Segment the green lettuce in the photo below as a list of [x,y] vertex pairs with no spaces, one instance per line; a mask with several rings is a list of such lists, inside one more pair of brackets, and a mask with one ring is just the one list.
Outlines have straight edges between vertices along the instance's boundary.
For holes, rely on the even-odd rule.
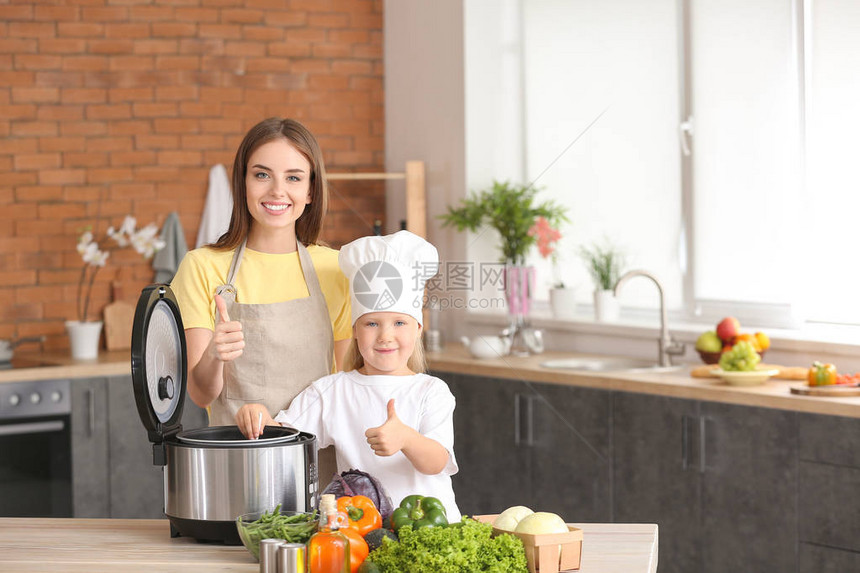
[[414,530],[409,526],[404,526],[398,531],[399,541],[384,539],[381,547],[370,553],[368,560],[377,565],[382,573],[454,573],[469,572],[528,573],[527,563],[522,541],[507,533],[492,538],[492,526],[464,517],[461,522],[447,527],[425,527]]

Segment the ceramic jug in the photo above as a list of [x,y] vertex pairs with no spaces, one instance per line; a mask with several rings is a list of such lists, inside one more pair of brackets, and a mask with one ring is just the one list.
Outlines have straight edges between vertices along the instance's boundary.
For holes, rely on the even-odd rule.
[[511,340],[507,337],[488,335],[479,335],[472,338],[471,340],[467,337],[463,336],[460,340],[475,358],[496,358],[507,355],[510,350]]

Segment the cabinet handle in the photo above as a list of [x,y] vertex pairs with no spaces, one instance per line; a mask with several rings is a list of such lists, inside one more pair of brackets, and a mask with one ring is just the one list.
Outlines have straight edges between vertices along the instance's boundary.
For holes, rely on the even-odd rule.
[[[519,394],[515,394],[514,409],[514,431],[515,445],[525,445],[530,446],[534,444],[533,435],[533,400],[531,396],[526,396]],[[523,438],[523,426],[525,426],[526,434],[525,440]],[[525,401],[525,408],[520,404]],[[525,423],[523,423],[523,416],[525,416]]]
[[681,423],[682,421],[682,454],[681,458],[682,466],[682,470],[687,470],[689,466],[689,457],[688,453],[689,449],[688,415],[682,415]]
[[38,433],[43,433],[63,431],[65,427],[64,421],[59,420],[54,421],[36,422],[28,423],[0,425],[0,436],[7,436],[26,435]]
[[94,435],[95,429],[95,402],[94,391],[88,388],[87,392],[88,414],[88,436],[90,437]]
[[706,416],[699,416],[699,473],[704,473],[706,466]]
[[515,445],[520,445],[520,437],[521,433],[520,428],[520,395],[515,393],[514,400],[514,441]]

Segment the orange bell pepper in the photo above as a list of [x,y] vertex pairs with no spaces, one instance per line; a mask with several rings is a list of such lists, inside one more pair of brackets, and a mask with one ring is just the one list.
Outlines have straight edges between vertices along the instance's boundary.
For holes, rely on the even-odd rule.
[[373,501],[368,497],[360,495],[349,497],[341,497],[337,499],[337,503],[338,511],[347,515],[349,523],[348,527],[355,529],[362,537],[369,532],[382,526],[382,518]]
[[347,527],[337,530],[349,539],[350,569],[350,573],[356,573],[358,569],[367,557],[369,553],[369,546],[360,533],[355,529],[351,527]]
[[833,385],[837,383],[837,368],[832,364],[826,364],[816,361],[808,371],[808,382],[809,386]]

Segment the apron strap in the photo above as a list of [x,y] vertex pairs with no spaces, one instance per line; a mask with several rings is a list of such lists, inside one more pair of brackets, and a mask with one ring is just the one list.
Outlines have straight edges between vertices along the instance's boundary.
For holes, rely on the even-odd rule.
[[237,248],[232,259],[230,267],[227,276],[227,284],[233,285],[235,277],[238,272],[246,246],[246,240],[243,240],[241,244]]
[[[246,244],[246,240],[243,241],[234,253],[225,284],[216,287],[215,293],[223,297],[227,303],[235,303],[237,298],[237,290],[234,284],[234,280],[239,268],[244,252]],[[216,321],[218,312],[216,308]]]
[[[301,241],[297,241],[299,260],[308,290],[309,296],[318,297],[322,295],[322,291],[309,253]],[[310,269],[311,272],[308,272],[304,269]]]

